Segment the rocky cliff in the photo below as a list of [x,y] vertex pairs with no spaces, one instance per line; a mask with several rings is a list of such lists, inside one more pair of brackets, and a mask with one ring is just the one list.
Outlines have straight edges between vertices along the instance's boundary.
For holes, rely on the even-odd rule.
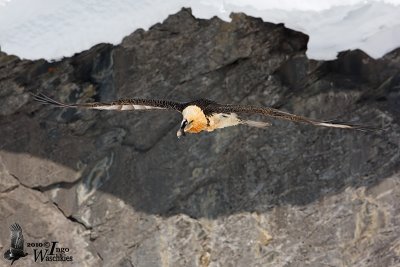
[[[231,14],[231,23],[215,18],[208,20],[196,19],[187,8],[146,31],[138,30],[125,38],[119,46],[100,44],[89,50],[57,62],[21,60],[14,56],[0,53],[0,245],[2,253],[9,247],[9,225],[16,221],[22,226],[26,242],[55,241],[69,249],[75,266],[400,266],[400,50],[396,50],[377,60],[358,50],[341,52],[335,61],[317,61],[306,58],[308,35],[241,14]],[[335,119],[379,126],[386,130],[372,133],[315,127],[271,119],[273,126],[263,130],[242,126],[189,136],[178,141],[175,134],[182,117],[174,112],[124,112],[57,109],[33,101],[29,92],[41,92],[64,102],[110,101],[119,98],[157,98],[184,101],[204,97],[223,103],[235,103],[268,106],[318,119]],[[17,266],[34,266],[31,248],[27,248],[29,255],[13,264]],[[66,266],[47,262],[42,266]]]

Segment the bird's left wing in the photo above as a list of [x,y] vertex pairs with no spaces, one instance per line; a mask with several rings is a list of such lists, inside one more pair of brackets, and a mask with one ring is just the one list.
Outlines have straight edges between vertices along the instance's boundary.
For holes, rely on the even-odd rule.
[[281,111],[280,110],[268,107],[259,107],[243,105],[232,105],[228,104],[224,105],[215,103],[208,106],[207,109],[207,113],[235,113],[258,114],[275,118],[280,119],[309,124],[317,126],[337,128],[350,129],[354,129],[364,131],[373,131],[380,129],[376,127],[365,126],[346,123],[334,123],[330,121],[320,121],[297,115]]
[[68,104],[57,101],[41,93],[37,95],[34,95],[34,99],[39,102],[59,107],[80,108],[90,109],[105,110],[115,110],[119,111],[136,110],[164,109],[176,110],[177,111],[182,112],[184,106],[182,103],[164,100],[144,99],[122,99],[115,101],[107,103],[97,102],[88,103],[72,104]]
[[11,250],[15,249],[16,250],[22,250],[23,252],[24,246],[24,239],[22,233],[22,229],[19,224],[15,223],[10,226],[11,236]]

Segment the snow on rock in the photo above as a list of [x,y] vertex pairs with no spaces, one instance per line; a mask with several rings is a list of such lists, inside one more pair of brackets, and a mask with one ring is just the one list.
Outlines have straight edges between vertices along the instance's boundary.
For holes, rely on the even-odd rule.
[[118,45],[124,37],[139,28],[147,29],[154,24],[162,21],[170,14],[175,13],[183,7],[191,7],[196,17],[205,18],[216,16],[228,21],[230,12],[244,12],[249,15],[259,17],[266,21],[277,23],[285,23],[287,27],[304,32],[310,36],[308,56],[317,59],[331,59],[336,57],[338,51],[359,48],[376,58],[400,46],[400,0],[371,1],[353,0],[331,0],[327,1],[311,0],[305,2],[298,0],[265,1],[259,0],[222,0],[218,1],[208,0],[173,0],[169,1],[157,0],[128,0],[112,1],[90,0],[72,0],[68,1],[58,0],[0,0],[0,44],[2,51],[29,59],[59,59],[87,49],[96,44],[104,42]]

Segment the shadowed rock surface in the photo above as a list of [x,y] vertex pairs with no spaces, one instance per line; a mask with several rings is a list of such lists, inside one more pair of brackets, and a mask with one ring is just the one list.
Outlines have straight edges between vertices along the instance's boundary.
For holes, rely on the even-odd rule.
[[[9,225],[16,221],[22,226],[26,242],[59,241],[62,246],[69,247],[76,266],[400,266],[400,51],[396,50],[377,60],[358,50],[342,52],[335,61],[317,61],[306,58],[308,35],[241,14],[233,14],[231,23],[215,18],[204,20],[194,18],[187,8],[146,30],[138,30],[125,38],[119,46],[103,44],[59,62],[27,61],[0,52],[0,226],[0,246],[3,252],[9,245]],[[41,92],[64,102],[110,101],[119,98],[156,98],[183,101],[204,97],[223,103],[236,103],[275,107],[301,115],[324,120],[334,119],[384,127],[384,131],[376,133],[320,128],[273,120],[273,126],[263,130],[241,126],[176,139],[176,133],[182,117],[177,113],[160,111],[144,112],[94,111],[52,108],[33,101],[28,92]],[[27,247],[28,256],[16,262],[21,265],[33,263],[32,250]],[[48,262],[42,266],[65,266]]]

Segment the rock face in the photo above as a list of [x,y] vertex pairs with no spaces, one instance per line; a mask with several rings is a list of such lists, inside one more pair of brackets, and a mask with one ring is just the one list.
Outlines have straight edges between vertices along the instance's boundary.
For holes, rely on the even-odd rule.
[[[9,246],[9,225],[15,221],[22,225],[26,242],[57,240],[71,251],[74,266],[383,266],[400,266],[400,54],[398,49],[375,61],[360,50],[341,52],[335,61],[314,61],[305,57],[308,35],[241,14],[232,14],[230,23],[215,18],[204,20],[194,18],[189,9],[184,9],[147,31],[139,30],[126,37],[119,46],[100,44],[89,50],[58,62],[28,61],[0,53],[0,226],[0,245],[3,253]],[[28,92],[42,92],[64,102],[110,101],[119,98],[159,98],[183,101],[204,97],[220,102],[270,106],[314,118],[360,122],[385,128],[383,132],[370,133],[313,127],[272,120],[273,126],[263,130],[243,126],[190,136],[178,141],[175,135],[182,117],[174,112],[122,112],[57,109],[34,102]],[[15,263],[33,265],[32,249],[27,247],[28,256]],[[65,266],[49,262],[46,266]]]

